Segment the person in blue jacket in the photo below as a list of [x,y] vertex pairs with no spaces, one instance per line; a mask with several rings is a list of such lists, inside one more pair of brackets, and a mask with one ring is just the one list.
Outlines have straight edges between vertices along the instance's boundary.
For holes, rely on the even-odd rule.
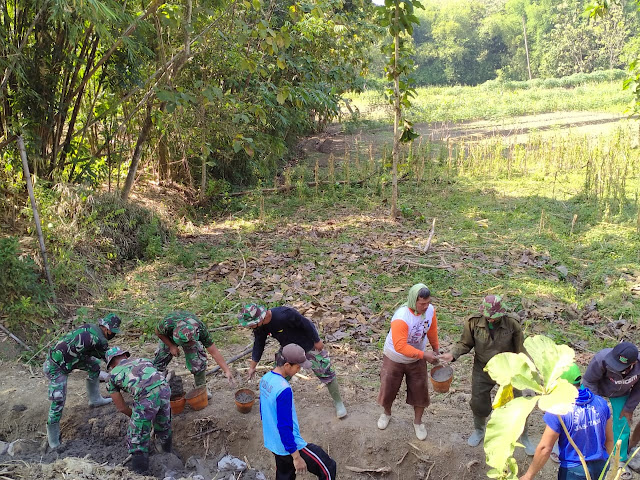
[[311,363],[306,357],[304,349],[298,345],[293,343],[284,346],[274,369],[263,376],[260,381],[260,411],[262,422],[264,446],[274,454],[276,465],[276,480],[294,480],[297,474],[309,472],[315,475],[321,480],[332,480],[336,478],[336,462],[319,446],[306,442],[301,436],[291,387],[286,378],[291,378],[303,368],[311,368]]
[[554,444],[558,440],[560,466],[558,472],[558,480],[582,480],[587,478],[578,454],[570,442],[559,418],[561,418],[571,439],[581,451],[585,459],[590,476],[594,480],[598,479],[601,473],[607,466],[607,460],[614,444],[611,412],[605,399],[593,393],[586,386],[579,386],[582,378],[578,365],[574,364],[561,376],[578,388],[578,396],[570,411],[564,415],[558,416],[548,412],[543,417],[547,426],[537,447],[532,462],[527,471],[519,480],[532,480],[545,464],[550,457]]

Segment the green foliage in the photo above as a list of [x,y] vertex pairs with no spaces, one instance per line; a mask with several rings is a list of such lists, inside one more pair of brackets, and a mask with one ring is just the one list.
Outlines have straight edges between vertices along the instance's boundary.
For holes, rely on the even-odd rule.
[[44,278],[39,274],[37,266],[31,257],[21,255],[19,243],[16,237],[0,238],[0,280],[0,290],[2,294],[0,298],[0,312],[8,316],[8,320],[11,325],[18,325],[24,320],[28,320],[47,315],[46,301],[50,295],[50,290]]
[[[485,369],[499,386],[494,405],[495,409],[488,423],[484,443],[487,464],[492,468],[487,474],[490,478],[513,480],[518,479],[518,472],[513,453],[528,417],[536,405],[543,411],[559,415],[567,414],[577,395],[577,389],[560,376],[573,364],[575,354],[571,348],[565,345],[557,345],[547,337],[539,335],[526,338],[524,344],[525,349],[529,356],[524,354],[504,353],[496,355],[487,364]],[[522,390],[527,388],[538,394],[529,398],[513,398],[513,388]]]
[[99,248],[113,260],[154,259],[162,253],[162,247],[169,237],[169,233],[158,218],[148,210],[135,204],[122,200],[118,195],[104,194],[93,197],[92,201],[87,203],[87,214],[83,225],[99,239]]
[[528,79],[530,69],[532,78],[557,77],[603,69],[622,68],[626,62],[625,51],[640,31],[639,17],[634,11],[634,0],[619,2],[595,1],[584,10],[584,2],[577,0],[558,2],[550,0],[511,0],[504,2],[494,2],[453,0],[445,2],[430,0],[425,3],[426,9],[416,14],[420,21],[413,34],[415,49],[414,59],[417,67],[416,79],[419,85],[477,85],[489,80],[498,78],[520,81]]

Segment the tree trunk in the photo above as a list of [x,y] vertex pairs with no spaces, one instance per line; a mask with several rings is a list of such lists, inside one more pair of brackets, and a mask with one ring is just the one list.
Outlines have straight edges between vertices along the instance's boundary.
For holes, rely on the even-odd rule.
[[524,42],[526,55],[527,65],[529,80],[533,79],[532,78],[531,70],[530,66],[530,62],[528,46],[526,28],[526,20],[524,14],[522,18],[523,22],[523,28]]
[[169,181],[171,176],[169,160],[169,150],[166,136],[163,132],[159,140],[159,148],[158,152],[159,164],[159,179],[160,183]]
[[151,105],[150,102],[147,106],[147,113],[142,128],[138,137],[136,145],[123,190],[121,195],[122,199],[127,200],[131,191],[135,180],[137,169],[142,153],[143,147],[147,140],[152,123],[151,110]]
[[394,109],[395,113],[394,118],[394,136],[392,156],[392,187],[391,210],[391,217],[396,219],[398,212],[397,206],[398,194],[398,181],[397,174],[399,153],[400,141],[400,130],[399,126],[401,115],[398,62],[399,60],[399,35],[398,31],[399,17],[399,0],[395,1],[395,22],[397,30],[394,39]]

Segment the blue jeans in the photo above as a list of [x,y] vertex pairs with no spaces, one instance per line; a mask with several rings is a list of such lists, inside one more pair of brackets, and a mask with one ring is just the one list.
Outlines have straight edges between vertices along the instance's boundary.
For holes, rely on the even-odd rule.
[[[564,467],[560,467],[558,471],[558,480],[583,480],[587,478],[582,465],[570,468]],[[592,480],[598,480],[601,474],[605,468],[606,460],[596,460],[587,462],[587,466]]]

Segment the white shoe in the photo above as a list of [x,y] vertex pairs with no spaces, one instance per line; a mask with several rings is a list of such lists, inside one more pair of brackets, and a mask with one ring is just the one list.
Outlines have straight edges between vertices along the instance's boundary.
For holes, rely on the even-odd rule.
[[391,415],[387,415],[384,413],[382,413],[379,418],[377,424],[378,428],[382,430],[386,429],[388,425],[391,418]]
[[427,437],[427,431],[425,426],[422,422],[421,424],[413,424],[416,436],[421,441],[426,439]]

